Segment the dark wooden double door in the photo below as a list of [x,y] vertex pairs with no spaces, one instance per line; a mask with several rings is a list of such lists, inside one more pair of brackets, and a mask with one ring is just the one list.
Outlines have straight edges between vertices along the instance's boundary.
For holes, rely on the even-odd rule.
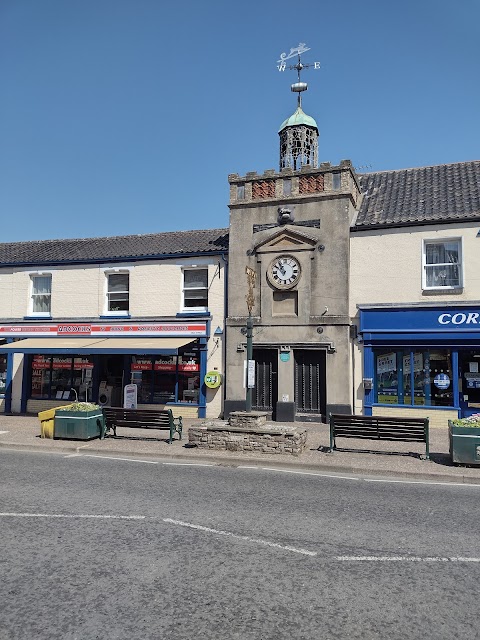
[[[326,362],[324,350],[311,350],[295,349],[293,353],[294,361],[294,398],[297,414],[325,415],[325,402],[326,392],[325,369]],[[252,405],[254,410],[265,411],[271,414],[275,419],[275,409],[278,398],[278,351],[274,349],[253,349],[253,355],[256,365],[255,387],[253,391]]]

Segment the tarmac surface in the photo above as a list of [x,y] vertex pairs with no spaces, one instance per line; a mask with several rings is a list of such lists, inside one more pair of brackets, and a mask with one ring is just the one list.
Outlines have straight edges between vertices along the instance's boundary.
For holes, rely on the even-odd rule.
[[480,483],[480,467],[457,466],[452,463],[449,452],[448,433],[446,428],[430,428],[430,461],[421,459],[426,447],[421,443],[412,443],[337,439],[337,446],[343,447],[332,453],[327,452],[329,445],[329,428],[327,424],[311,423],[294,423],[299,427],[307,428],[307,448],[301,455],[247,453],[199,449],[187,443],[189,426],[202,424],[203,420],[184,420],[183,439],[169,444],[165,431],[146,431],[138,429],[122,429],[116,437],[108,436],[103,440],[95,439],[87,441],[41,439],[40,434],[40,422],[36,416],[4,415],[0,416],[0,447],[9,449],[64,453],[78,453],[130,457],[151,457],[196,463],[206,461],[229,466],[249,465],[274,467],[322,473],[345,473],[430,481],[465,483]]

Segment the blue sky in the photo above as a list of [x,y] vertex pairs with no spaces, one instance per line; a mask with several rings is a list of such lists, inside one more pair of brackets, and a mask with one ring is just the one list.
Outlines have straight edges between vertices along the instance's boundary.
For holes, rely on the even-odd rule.
[[228,226],[228,174],[278,168],[278,127],[295,109],[295,96],[289,91],[295,73],[279,73],[275,65],[280,54],[304,41],[312,50],[303,56],[305,62],[321,61],[321,70],[304,72],[309,88],[302,103],[305,111],[316,119],[320,131],[319,160],[336,163],[347,157],[357,167],[369,166],[375,171],[480,159],[480,84],[477,77],[480,54],[480,3],[476,0],[402,0],[324,1],[202,0],[0,0],[0,241],[119,235]]

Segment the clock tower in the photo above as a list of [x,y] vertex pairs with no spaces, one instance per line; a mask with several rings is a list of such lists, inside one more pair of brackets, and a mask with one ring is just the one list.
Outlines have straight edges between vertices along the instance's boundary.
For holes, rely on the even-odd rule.
[[[230,173],[230,224],[228,298],[228,316],[226,322],[226,382],[225,418],[232,412],[246,408],[246,326],[250,308],[253,321],[253,353],[255,381],[252,391],[252,409],[271,413],[272,419],[284,422],[299,420],[326,420],[329,413],[350,412],[352,404],[351,357],[351,330],[349,316],[349,232],[360,198],[359,186],[351,161],[344,160],[335,165],[325,162],[318,164],[318,128],[314,119],[303,112],[300,94],[308,88],[300,80],[300,71],[304,68],[298,52],[298,63],[292,68],[298,70],[298,80],[291,89],[298,94],[296,111],[280,125],[280,165],[278,171],[271,169],[259,175],[254,171],[242,176]],[[255,287],[249,291],[246,271],[255,272]]]

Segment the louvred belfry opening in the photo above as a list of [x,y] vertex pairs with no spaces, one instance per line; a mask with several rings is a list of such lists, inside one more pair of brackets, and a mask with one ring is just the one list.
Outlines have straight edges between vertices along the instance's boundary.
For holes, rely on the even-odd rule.
[[282,123],[279,131],[280,141],[280,169],[289,168],[294,170],[298,170],[303,166],[309,165],[313,168],[318,167],[318,129],[315,120],[304,113],[300,106],[299,106],[293,115]]

